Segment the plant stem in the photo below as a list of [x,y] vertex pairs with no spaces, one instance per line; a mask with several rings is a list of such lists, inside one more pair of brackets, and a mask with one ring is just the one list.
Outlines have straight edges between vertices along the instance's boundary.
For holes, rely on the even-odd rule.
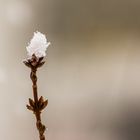
[[36,76],[37,69],[41,67],[46,62],[44,61],[43,60],[44,57],[39,58],[39,59],[34,55],[31,57],[33,58],[23,61],[24,64],[31,69],[30,77],[32,81],[33,85],[32,86],[33,90],[34,102],[30,97],[29,100],[29,105],[27,105],[27,109],[28,109],[34,113],[36,117],[36,126],[38,130],[39,134],[40,140],[45,140],[45,136],[44,133],[46,129],[45,125],[42,124],[41,117],[41,112],[48,104],[48,100],[44,100],[42,96],[39,98],[38,99],[37,84],[37,74]]
[[32,67],[31,70],[30,78],[31,78],[33,85],[32,84],[33,90],[33,94],[34,98],[35,108],[34,113],[36,117],[36,125],[39,132],[39,134],[40,140],[45,140],[44,132],[45,126],[42,124],[41,119],[41,112],[38,105],[39,105],[38,102],[39,102],[38,98],[37,85],[37,78],[36,71],[37,73],[37,68]]

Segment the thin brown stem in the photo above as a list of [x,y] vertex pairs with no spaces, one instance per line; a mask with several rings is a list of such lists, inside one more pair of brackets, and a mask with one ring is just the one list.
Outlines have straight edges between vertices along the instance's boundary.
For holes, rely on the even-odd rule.
[[36,108],[34,111],[35,117],[36,115],[36,125],[39,132],[40,140],[45,140],[45,137],[43,133],[44,133],[44,129],[43,131],[42,128],[43,126],[45,130],[45,126],[42,124],[41,119],[41,112],[38,106],[38,102],[39,102],[38,98],[37,85],[37,78],[36,73],[37,69],[35,68],[31,68],[31,78],[33,85],[33,91],[34,101]]
[[38,97],[37,84],[37,77],[36,73],[38,68],[42,66],[45,62],[41,60],[43,60],[43,57],[38,59],[34,54],[32,57],[32,58],[26,61],[24,61],[24,64],[31,69],[31,72],[30,77],[32,81],[33,85],[32,86],[33,90],[33,94],[34,100],[33,100],[29,98],[29,105],[27,105],[27,108],[32,111],[33,111],[34,115],[35,113],[36,119],[36,124],[39,134],[40,140],[45,140],[45,136],[44,133],[46,129],[45,125],[42,124],[41,117],[41,111],[47,106],[48,102],[48,100],[45,100],[44,102],[42,95],[39,99]]

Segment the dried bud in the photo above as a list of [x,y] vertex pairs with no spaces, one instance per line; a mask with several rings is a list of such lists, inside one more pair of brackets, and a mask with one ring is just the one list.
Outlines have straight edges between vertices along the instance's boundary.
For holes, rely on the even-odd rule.
[[29,102],[30,106],[34,107],[35,105],[34,101],[30,98],[29,97]]
[[26,105],[27,109],[32,110],[30,111],[34,111],[34,108],[32,106]]
[[45,100],[41,106],[41,110],[43,110],[48,104],[48,100],[46,100],[46,102]]

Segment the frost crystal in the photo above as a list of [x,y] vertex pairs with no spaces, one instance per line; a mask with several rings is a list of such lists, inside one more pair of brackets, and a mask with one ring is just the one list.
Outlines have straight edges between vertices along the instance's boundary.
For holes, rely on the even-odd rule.
[[34,32],[34,35],[29,44],[26,48],[28,53],[29,58],[31,58],[33,54],[38,58],[45,57],[46,55],[46,51],[48,47],[50,44],[50,42],[47,42],[46,36],[43,34],[39,32]]

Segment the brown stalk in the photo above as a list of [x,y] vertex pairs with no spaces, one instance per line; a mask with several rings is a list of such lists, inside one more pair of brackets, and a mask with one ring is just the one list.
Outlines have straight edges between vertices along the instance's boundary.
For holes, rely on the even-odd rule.
[[41,60],[43,60],[43,56],[42,58],[38,58],[34,55],[33,54],[32,58],[25,61],[24,62],[25,65],[31,69],[31,72],[30,77],[32,81],[33,85],[32,86],[33,90],[33,94],[34,100],[33,100],[29,98],[29,105],[27,105],[27,109],[31,110],[35,114],[36,120],[36,126],[38,130],[39,134],[40,140],[45,140],[45,136],[44,133],[46,129],[45,125],[42,124],[41,117],[41,111],[47,106],[48,102],[48,100],[45,100],[44,102],[42,95],[39,99],[38,97],[37,84],[37,77],[36,73],[38,68],[42,66],[45,62]]

